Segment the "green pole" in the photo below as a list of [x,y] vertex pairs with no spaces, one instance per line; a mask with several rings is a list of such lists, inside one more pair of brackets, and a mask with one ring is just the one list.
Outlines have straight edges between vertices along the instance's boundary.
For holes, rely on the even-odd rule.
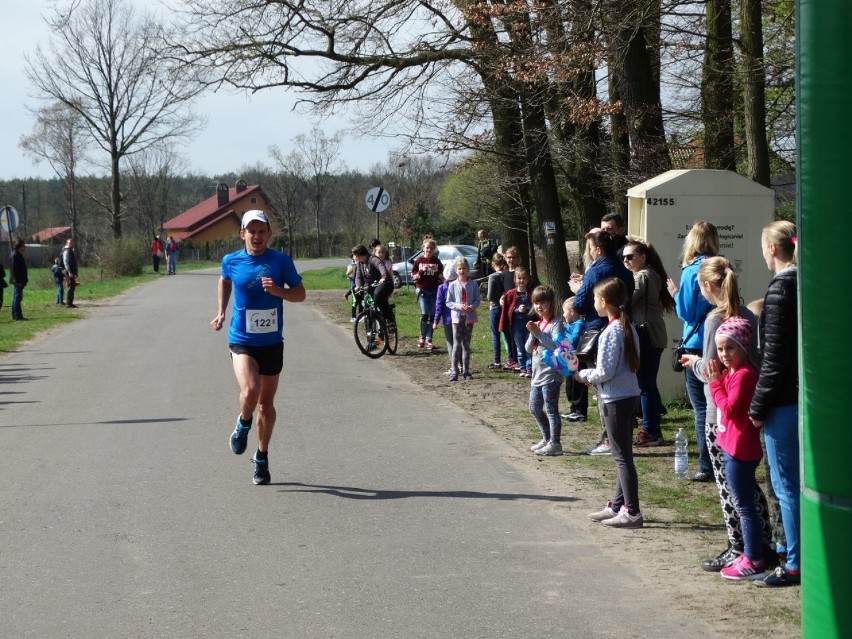
[[852,134],[850,119],[852,99],[852,74],[848,68],[852,55],[852,5],[849,0],[798,0],[798,201],[801,412],[802,426],[802,489],[801,512],[802,538],[802,630],[804,639],[829,639],[852,636],[852,443],[849,400],[852,377],[846,371],[852,355],[852,323],[848,320],[849,286],[848,232],[836,233],[838,221],[843,227],[852,202],[852,181],[849,174]]

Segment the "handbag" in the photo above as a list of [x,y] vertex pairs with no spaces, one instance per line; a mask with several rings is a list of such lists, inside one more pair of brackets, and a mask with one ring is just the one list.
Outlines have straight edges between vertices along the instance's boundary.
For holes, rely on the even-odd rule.
[[680,362],[680,358],[684,355],[686,350],[684,346],[685,342],[692,338],[706,319],[707,313],[705,313],[700,320],[691,330],[685,338],[680,339],[676,347],[672,349],[672,368],[674,372],[682,372],[684,369],[684,365]]
[[[646,320],[640,324],[635,326],[639,341],[639,348],[640,352],[649,352],[651,348],[650,343],[650,339],[649,326]],[[645,299],[645,316],[647,319],[648,303],[648,297],[646,292]]]
[[597,352],[598,341],[601,329],[586,329],[580,336],[575,352],[579,361],[587,365],[595,361]]
[[640,352],[646,352],[651,349],[649,328],[648,323],[644,322],[641,324],[635,326],[639,341]]

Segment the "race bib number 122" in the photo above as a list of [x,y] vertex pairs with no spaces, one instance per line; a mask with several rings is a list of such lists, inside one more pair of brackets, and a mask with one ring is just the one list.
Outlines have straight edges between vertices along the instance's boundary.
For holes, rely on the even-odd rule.
[[278,318],[277,309],[273,309],[257,310],[247,309],[246,314],[246,329],[247,333],[269,333],[278,331]]

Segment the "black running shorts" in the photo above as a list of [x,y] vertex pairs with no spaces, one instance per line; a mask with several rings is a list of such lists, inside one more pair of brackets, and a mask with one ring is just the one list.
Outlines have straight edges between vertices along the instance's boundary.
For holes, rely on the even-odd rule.
[[283,367],[283,343],[267,346],[252,346],[237,344],[229,344],[229,348],[231,355],[248,355],[257,362],[260,375],[269,376],[279,376]]

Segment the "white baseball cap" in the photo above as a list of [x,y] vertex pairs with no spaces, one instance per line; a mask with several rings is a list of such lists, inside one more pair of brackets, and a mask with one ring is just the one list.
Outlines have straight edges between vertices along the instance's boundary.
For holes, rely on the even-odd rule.
[[245,229],[252,221],[260,221],[270,226],[270,223],[267,214],[261,210],[250,210],[245,212],[242,218],[241,229]]

